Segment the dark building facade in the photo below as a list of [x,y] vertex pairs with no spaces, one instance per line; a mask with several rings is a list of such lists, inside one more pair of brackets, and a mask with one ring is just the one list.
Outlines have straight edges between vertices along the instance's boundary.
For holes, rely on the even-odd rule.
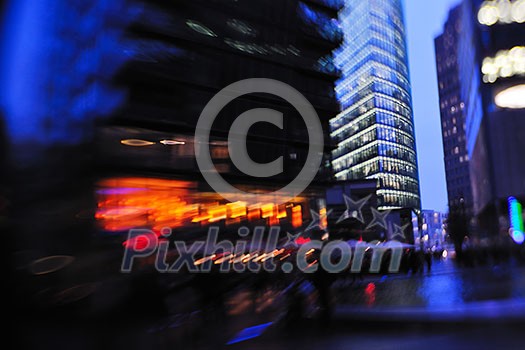
[[465,110],[465,103],[461,96],[461,88],[458,61],[458,42],[462,26],[462,9],[460,5],[451,10],[442,34],[435,38],[435,47],[440,107],[445,169],[446,177],[449,208],[464,207],[468,215],[472,216],[472,194],[470,174],[469,157],[467,149]]
[[[261,93],[243,95],[226,105],[214,122],[208,145],[194,144],[195,129],[202,110],[215,94],[230,84],[248,78],[267,78],[281,81],[297,89],[314,107],[320,119],[324,136],[324,160],[316,178],[298,201],[302,218],[310,217],[309,207],[324,208],[323,199],[316,200],[316,194],[332,176],[329,154],[331,150],[328,123],[339,109],[334,92],[334,82],[339,75],[331,59],[331,52],[340,44],[342,37],[336,19],[341,2],[325,0],[273,2],[254,0],[228,1],[224,0],[175,2],[151,1],[138,4],[134,20],[125,33],[123,50],[130,58],[118,75],[118,83],[127,93],[127,100],[109,121],[102,124],[98,132],[99,162],[105,175],[102,179],[103,203],[122,203],[108,187],[121,187],[118,177],[124,168],[134,174],[161,177],[180,182],[165,183],[175,193],[182,190],[179,202],[169,204],[180,209],[177,219],[161,221],[163,225],[174,227],[187,224],[202,223],[250,218],[250,209],[240,202],[235,209],[227,207],[224,199],[214,194],[203,179],[195,160],[195,148],[209,147],[216,171],[237,188],[260,195],[261,207],[253,209],[253,217],[275,224],[294,215],[290,206],[273,206],[279,199],[266,197],[265,193],[279,189],[294,179],[305,165],[308,149],[308,127],[294,107],[282,97]],[[245,175],[231,161],[228,151],[228,132],[234,120],[243,113],[254,108],[269,108],[284,114],[284,127],[280,129],[267,123],[257,123],[250,129],[247,146],[250,157],[257,163],[268,163],[282,156],[284,172],[269,178],[256,178]],[[111,206],[105,205],[99,217],[104,218]],[[158,217],[171,216],[159,209]],[[147,201],[143,206],[158,205]],[[116,176],[116,183],[106,180]],[[130,225],[111,226],[122,229]]]
[[525,163],[523,158],[525,122],[524,115],[525,107],[523,96],[525,96],[525,54],[524,45],[525,29],[523,9],[524,4],[522,0],[517,0],[508,2],[467,0],[462,3],[463,16],[464,20],[458,45],[458,56],[462,98],[465,104],[467,149],[469,153],[474,212],[481,230],[487,234],[507,234],[509,230],[509,198],[515,198],[522,202],[525,198]]

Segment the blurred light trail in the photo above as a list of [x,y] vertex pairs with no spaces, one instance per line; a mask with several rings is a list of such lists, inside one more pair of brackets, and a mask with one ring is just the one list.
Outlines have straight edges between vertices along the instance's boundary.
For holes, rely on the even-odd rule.
[[229,345],[241,342],[247,340],[255,338],[261,335],[267,328],[273,324],[273,322],[270,322],[251,327],[246,328],[241,331],[231,340],[226,344]]

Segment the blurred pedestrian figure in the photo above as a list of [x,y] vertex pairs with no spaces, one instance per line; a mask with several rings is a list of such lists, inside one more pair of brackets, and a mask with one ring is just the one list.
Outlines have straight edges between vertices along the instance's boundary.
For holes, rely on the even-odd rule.
[[[322,326],[328,326],[332,313],[332,300],[331,287],[337,276],[328,272],[322,266],[318,265],[317,270],[313,273],[307,274],[306,278],[313,284],[318,294],[318,300],[320,308],[320,320]],[[321,240],[327,231],[315,229],[311,231],[311,239]],[[311,261],[315,261],[319,264],[322,247],[320,250],[316,250],[311,256]],[[328,242],[323,241],[323,245]]]
[[360,272],[353,272],[351,273],[352,277],[351,285],[353,285],[356,281],[358,277],[361,283],[364,279],[363,278],[362,271],[358,271]]
[[425,252],[423,249],[419,249],[417,252],[417,258],[418,270],[420,274],[423,274],[424,270],[425,260]]
[[285,316],[285,327],[289,329],[289,330],[300,329],[302,325],[303,321],[303,315],[305,307],[305,299],[303,295],[300,290],[300,281],[294,281],[287,291],[286,296],[286,306],[287,308]]
[[427,249],[426,253],[425,254],[425,260],[427,267],[427,269],[429,273],[431,272],[432,262],[432,254],[430,250],[431,249]]
[[411,250],[409,253],[409,258],[408,258],[410,269],[412,273],[412,274],[416,274],[419,270],[419,260],[417,252],[415,250]]

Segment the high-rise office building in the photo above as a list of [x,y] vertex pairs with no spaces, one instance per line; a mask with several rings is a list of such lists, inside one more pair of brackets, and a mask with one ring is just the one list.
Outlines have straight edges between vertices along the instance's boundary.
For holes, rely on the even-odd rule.
[[435,45],[436,61],[439,91],[441,121],[445,168],[449,209],[464,207],[467,214],[472,215],[472,192],[470,180],[469,155],[467,150],[465,130],[465,103],[461,97],[458,61],[458,43],[462,22],[460,5],[451,10],[444,26],[443,33],[435,38]]
[[509,217],[520,215],[509,215],[509,204],[518,201],[525,202],[525,163],[523,159],[525,120],[523,116],[525,105],[523,97],[525,93],[525,48],[523,40],[525,36],[525,0],[497,1],[465,0],[462,5],[463,18],[458,45],[458,58],[461,95],[465,104],[467,149],[469,157],[474,212],[481,232],[490,235],[505,234],[513,226]]
[[336,94],[343,111],[330,121],[332,138],[337,142],[338,147],[332,154],[332,163],[336,178],[340,180],[367,179],[377,179],[378,185],[377,196],[380,209],[410,208],[420,210],[420,196],[414,127],[405,30],[401,0],[346,0],[344,8],[338,13],[344,36],[344,45],[334,53],[336,65],[342,72],[342,78],[337,82]]

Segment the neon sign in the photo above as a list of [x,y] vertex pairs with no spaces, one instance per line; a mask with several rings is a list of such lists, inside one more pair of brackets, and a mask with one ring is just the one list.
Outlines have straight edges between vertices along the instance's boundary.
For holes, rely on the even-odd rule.
[[516,243],[521,244],[525,241],[523,216],[522,213],[522,205],[517,199],[513,197],[509,197],[508,200],[509,209],[510,227],[509,232],[512,238]]

